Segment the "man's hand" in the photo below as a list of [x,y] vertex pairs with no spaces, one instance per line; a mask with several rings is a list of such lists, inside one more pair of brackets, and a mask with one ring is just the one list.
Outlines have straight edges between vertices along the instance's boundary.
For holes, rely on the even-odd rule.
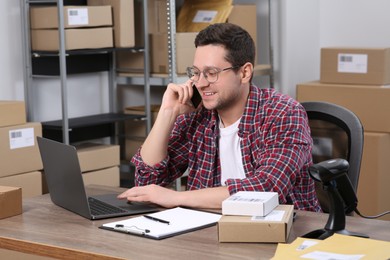
[[170,208],[175,207],[180,205],[176,200],[178,196],[178,192],[170,189],[166,188],[153,184],[150,185],[144,186],[134,187],[124,192],[117,197],[120,199],[126,199],[131,202],[149,202],[157,204],[163,207]]
[[161,107],[160,109],[172,109],[176,115],[178,115],[191,112],[195,109],[192,104],[191,99],[193,94],[193,90],[192,86],[193,84],[191,80],[187,80],[185,83],[179,84],[169,83],[163,97]]

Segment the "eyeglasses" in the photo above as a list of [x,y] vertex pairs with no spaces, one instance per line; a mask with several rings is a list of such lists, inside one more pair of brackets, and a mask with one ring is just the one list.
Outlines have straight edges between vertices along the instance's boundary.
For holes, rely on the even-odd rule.
[[204,78],[210,83],[213,83],[217,81],[219,73],[232,69],[235,69],[241,66],[233,66],[231,67],[226,68],[222,69],[216,68],[211,67],[206,69],[202,71],[194,67],[187,67],[186,72],[187,76],[194,82],[198,82],[200,78],[201,73],[203,73]]

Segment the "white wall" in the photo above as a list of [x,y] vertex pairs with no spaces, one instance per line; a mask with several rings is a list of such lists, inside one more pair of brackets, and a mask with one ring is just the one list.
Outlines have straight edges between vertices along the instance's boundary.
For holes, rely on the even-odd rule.
[[[390,35],[387,31],[387,26],[390,22],[390,1],[386,0],[272,0],[272,40],[274,44],[275,80],[275,87],[281,91],[295,97],[295,88],[296,84],[307,81],[319,79],[320,47],[332,46],[390,47]],[[0,99],[24,99],[22,58],[21,27],[19,0],[0,0],[0,49],[2,53],[0,60]],[[107,73],[95,73],[86,75],[69,77],[68,85],[69,99],[69,116],[74,116],[98,113],[108,111],[107,90]],[[41,79],[34,81],[36,114],[36,120],[46,120],[57,119],[60,115],[59,82],[54,79]],[[267,21],[263,7],[267,7],[268,0],[257,0],[258,6],[260,42],[264,43],[259,52],[261,62],[268,61],[266,50],[268,46],[264,41],[268,42],[265,22]],[[139,88],[129,94],[125,89],[126,102],[136,105],[143,104],[143,92]],[[248,2],[242,0],[234,2]]]

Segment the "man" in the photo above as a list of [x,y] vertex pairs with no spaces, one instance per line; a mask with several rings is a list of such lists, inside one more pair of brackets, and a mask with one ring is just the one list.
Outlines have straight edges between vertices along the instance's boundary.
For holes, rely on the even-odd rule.
[[[195,40],[196,49],[193,64],[187,71],[190,79],[183,84],[170,83],[164,93],[161,106],[153,128],[138,152],[132,159],[136,169],[135,178],[136,186],[119,195],[119,198],[131,201],[148,201],[166,207],[184,206],[198,208],[221,208],[222,201],[238,191],[278,191],[280,204],[293,204],[296,209],[315,211],[321,211],[315,192],[314,183],[308,174],[308,168],[311,164],[311,153],[312,141],[305,111],[298,102],[271,89],[260,89],[251,84],[255,54],[254,42],[248,33],[238,26],[228,23],[222,23],[209,26],[198,34]],[[181,176],[188,168],[187,190],[180,192],[165,187]],[[202,104],[195,109],[190,100],[194,93],[193,84],[202,96]]]

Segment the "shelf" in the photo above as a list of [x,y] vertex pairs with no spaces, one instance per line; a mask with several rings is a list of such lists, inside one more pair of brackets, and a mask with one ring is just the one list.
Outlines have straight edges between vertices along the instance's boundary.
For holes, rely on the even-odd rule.
[[[95,139],[107,137],[115,135],[115,123],[122,122],[128,120],[142,119],[145,117],[141,115],[137,115],[118,113],[105,113],[107,114],[102,114],[80,117],[75,118],[71,118],[68,120],[69,124],[69,142],[77,142],[90,139]],[[42,126],[43,136],[47,138],[62,142],[63,137],[62,130],[63,132],[62,120],[56,120],[50,121],[42,122]]]

